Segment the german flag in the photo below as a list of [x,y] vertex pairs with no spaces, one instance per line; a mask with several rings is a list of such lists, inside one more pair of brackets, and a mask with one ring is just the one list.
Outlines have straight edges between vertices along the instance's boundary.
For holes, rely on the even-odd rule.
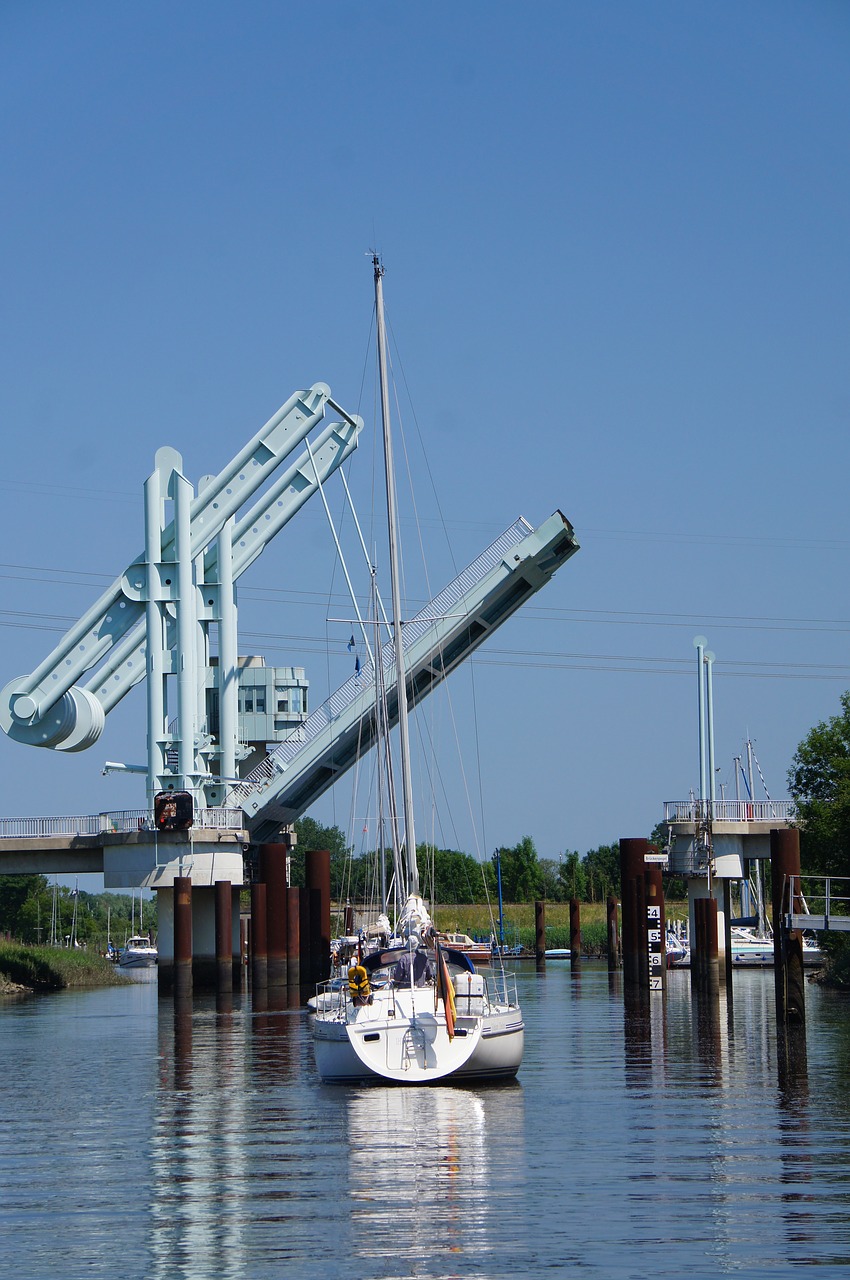
[[437,998],[443,1000],[447,1030],[450,1041],[454,1038],[455,1031],[456,1009],[453,989],[446,960],[443,955],[439,940],[435,942],[437,974],[436,984]]

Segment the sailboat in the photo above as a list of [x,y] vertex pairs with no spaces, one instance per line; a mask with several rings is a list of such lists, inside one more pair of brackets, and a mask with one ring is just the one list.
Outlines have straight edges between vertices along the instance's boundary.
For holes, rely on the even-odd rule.
[[466,954],[440,942],[421,892],[417,865],[408,721],[408,705],[402,631],[397,512],[389,405],[383,291],[383,264],[373,255],[379,381],[380,385],[392,606],[392,628],[398,708],[398,735],[404,830],[401,840],[399,816],[392,787],[387,798],[397,878],[402,881],[402,901],[391,945],[364,955],[348,969],[347,984],[320,984],[313,1024],[313,1040],[318,1074],[325,1084],[383,1080],[406,1084],[429,1084],[439,1080],[514,1077],[521,1063],[524,1044],[524,1024],[516,993],[515,977],[499,967],[485,979]]

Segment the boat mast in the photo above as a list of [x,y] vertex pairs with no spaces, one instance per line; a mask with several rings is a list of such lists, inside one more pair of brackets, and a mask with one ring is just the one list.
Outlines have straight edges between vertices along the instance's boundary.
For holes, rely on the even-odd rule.
[[406,677],[404,663],[398,557],[398,533],[392,445],[390,422],[382,280],[384,268],[377,254],[373,254],[378,354],[387,502],[389,550],[398,707],[398,719],[403,790],[404,836],[408,877],[407,893],[419,897],[419,881],[416,853],[410,760]]

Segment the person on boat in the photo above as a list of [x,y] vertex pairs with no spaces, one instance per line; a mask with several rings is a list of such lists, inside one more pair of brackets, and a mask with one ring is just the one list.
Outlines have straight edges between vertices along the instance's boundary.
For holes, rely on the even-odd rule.
[[418,939],[411,938],[408,949],[404,950],[393,968],[392,975],[393,982],[398,986],[411,986],[411,975],[413,986],[422,987],[434,980],[434,972],[426,951],[420,948]]

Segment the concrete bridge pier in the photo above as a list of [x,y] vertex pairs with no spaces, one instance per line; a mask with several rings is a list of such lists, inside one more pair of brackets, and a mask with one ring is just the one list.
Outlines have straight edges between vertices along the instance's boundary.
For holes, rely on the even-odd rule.
[[196,886],[188,876],[175,878],[172,884],[157,888],[158,914],[158,982],[160,994],[171,994],[186,990],[213,990],[217,988],[219,973],[222,969],[221,934],[227,914],[223,912],[223,898],[227,898],[230,908],[227,925],[230,943],[229,975],[232,988],[234,972],[239,973],[240,946],[239,931],[239,888],[228,883]]

